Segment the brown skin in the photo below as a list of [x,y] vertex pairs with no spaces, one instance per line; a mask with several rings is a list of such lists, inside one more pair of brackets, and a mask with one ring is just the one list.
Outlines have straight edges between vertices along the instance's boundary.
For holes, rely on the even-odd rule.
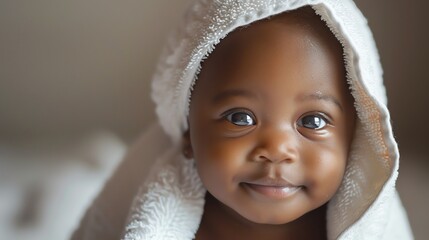
[[[306,7],[292,12],[282,14],[235,31],[223,40],[204,63],[198,82],[193,92],[189,116],[189,129],[184,136],[187,155],[195,159],[199,175],[208,192],[203,217],[195,239],[326,239],[326,204],[336,192],[342,181],[355,124],[355,112],[352,98],[347,88],[341,45],[311,8]],[[292,192],[278,192],[286,186]]]

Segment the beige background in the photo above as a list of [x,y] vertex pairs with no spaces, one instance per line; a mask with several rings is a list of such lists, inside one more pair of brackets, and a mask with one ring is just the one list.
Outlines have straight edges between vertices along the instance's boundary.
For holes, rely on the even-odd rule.
[[[168,31],[173,28],[189,0],[125,0],[121,1],[107,0],[85,0],[63,1],[41,0],[0,0],[0,145],[0,154],[5,144],[19,150],[21,145],[36,144],[43,139],[72,139],[98,129],[108,130],[130,143],[154,119],[153,106],[149,97],[149,83],[156,60]],[[428,205],[429,193],[427,188],[429,163],[427,156],[429,152],[429,127],[428,60],[429,52],[428,1],[420,0],[394,1],[390,0],[355,0],[367,17],[375,35],[385,72],[385,77],[394,129],[402,154],[401,173],[398,186],[410,216],[416,236],[427,236]]]

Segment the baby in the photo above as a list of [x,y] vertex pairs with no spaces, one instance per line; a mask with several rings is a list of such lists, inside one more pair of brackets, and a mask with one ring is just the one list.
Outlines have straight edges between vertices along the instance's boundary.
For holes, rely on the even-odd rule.
[[[171,42],[161,60],[153,85],[153,97],[162,130],[156,127],[145,138],[149,140],[139,146],[146,151],[138,157],[152,160],[139,168],[146,179],[134,199],[122,239],[247,239],[413,239],[407,219],[394,186],[397,175],[399,156],[391,128],[382,79],[382,72],[372,36],[363,17],[352,1],[348,0],[219,0],[215,1],[197,0],[191,7],[181,28]],[[108,206],[109,199],[122,185],[111,181],[96,201],[75,234],[73,239],[118,239],[122,226],[93,225],[94,216],[108,215],[108,208],[104,207],[106,214],[96,212],[97,206]],[[151,149],[162,137],[162,132],[166,132],[172,141],[161,145],[157,152]],[[119,222],[107,217],[98,222]],[[112,208],[119,208],[116,201]]]
[[185,134],[185,152],[187,157],[193,157],[200,177],[207,193],[203,217],[195,239],[326,239],[326,204],[336,192],[342,181],[355,125],[355,111],[352,97],[348,90],[341,44],[309,6],[295,11],[281,14],[236,30],[219,43],[214,51],[204,63],[191,97],[189,120],[189,130]]

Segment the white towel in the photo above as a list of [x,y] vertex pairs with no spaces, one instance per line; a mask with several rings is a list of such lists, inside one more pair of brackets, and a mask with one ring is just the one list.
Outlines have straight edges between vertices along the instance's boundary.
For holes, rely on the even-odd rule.
[[123,239],[192,239],[198,228],[204,205],[204,190],[192,164],[182,160],[178,151],[182,134],[188,128],[186,119],[192,87],[200,68],[201,61],[209,55],[219,41],[236,28],[273,15],[307,5],[311,5],[315,11],[328,26],[343,46],[348,80],[355,103],[358,116],[355,134],[343,181],[337,192],[328,204],[327,221],[328,239],[413,239],[407,218],[395,189],[398,168],[399,156],[397,145],[393,137],[379,57],[371,32],[364,17],[351,0],[197,0],[191,6],[179,28],[173,35],[160,60],[153,82],[153,97],[161,126],[171,139],[171,143],[164,146],[163,154],[153,155],[141,155],[142,160],[148,158],[157,162],[135,198]]

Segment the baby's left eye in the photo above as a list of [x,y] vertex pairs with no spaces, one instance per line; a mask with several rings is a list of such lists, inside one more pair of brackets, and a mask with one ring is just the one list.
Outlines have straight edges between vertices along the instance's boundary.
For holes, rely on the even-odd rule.
[[236,111],[238,112],[233,112],[226,115],[226,119],[230,122],[238,126],[246,126],[255,125],[255,121],[252,115],[246,112]]
[[316,130],[324,128],[327,124],[327,122],[325,118],[319,115],[307,115],[299,119],[297,123],[298,125],[299,126],[311,129],[315,129]]

